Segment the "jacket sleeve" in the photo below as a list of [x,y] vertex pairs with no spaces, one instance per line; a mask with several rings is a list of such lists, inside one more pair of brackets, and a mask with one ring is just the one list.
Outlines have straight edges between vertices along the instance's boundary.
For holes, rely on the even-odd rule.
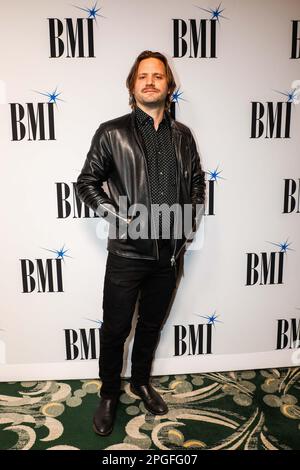
[[202,168],[199,154],[197,150],[196,143],[191,133],[190,137],[191,141],[191,152],[192,156],[191,169],[191,196],[193,211],[193,227],[195,222],[204,212],[204,207],[206,195],[205,173]]
[[119,209],[114,203],[109,196],[103,189],[103,184],[108,178],[113,166],[113,160],[107,132],[103,129],[103,125],[99,126],[92,140],[91,145],[82,169],[77,179],[76,187],[78,196],[82,202],[108,221],[114,223],[121,221],[128,223],[126,218],[121,217],[118,213]]

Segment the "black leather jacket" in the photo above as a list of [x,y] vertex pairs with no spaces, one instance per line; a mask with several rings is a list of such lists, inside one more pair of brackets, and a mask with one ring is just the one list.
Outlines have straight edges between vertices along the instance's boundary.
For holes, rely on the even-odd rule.
[[[99,214],[104,216],[108,214],[107,220],[111,222],[124,221],[129,215],[120,213],[118,205],[120,195],[127,196],[128,207],[137,203],[144,204],[148,209],[149,219],[151,212],[151,191],[147,169],[147,164],[142,142],[138,135],[135,124],[135,111],[101,124],[95,133],[91,145],[81,172],[77,180],[77,192],[80,199],[89,207]],[[205,179],[194,139],[189,128],[181,123],[171,118],[171,133],[177,161],[177,192],[179,204],[193,204],[193,216],[195,221],[195,212],[196,204],[205,204]],[[129,237],[125,239],[117,238],[111,238],[109,230],[107,250],[113,253],[131,258],[159,259],[159,252],[156,238],[139,238],[135,240]],[[183,233],[182,238],[175,238],[171,234],[172,264],[184,247],[187,240]],[[110,195],[105,192],[102,185],[106,180]],[[106,208],[114,206],[114,214]],[[148,227],[152,222],[148,220]]]

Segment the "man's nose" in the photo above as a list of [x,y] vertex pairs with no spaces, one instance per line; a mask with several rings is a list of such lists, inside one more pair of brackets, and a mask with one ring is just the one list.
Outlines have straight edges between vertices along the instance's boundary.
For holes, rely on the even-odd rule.
[[147,79],[147,85],[154,85],[154,77],[152,76],[148,76]]

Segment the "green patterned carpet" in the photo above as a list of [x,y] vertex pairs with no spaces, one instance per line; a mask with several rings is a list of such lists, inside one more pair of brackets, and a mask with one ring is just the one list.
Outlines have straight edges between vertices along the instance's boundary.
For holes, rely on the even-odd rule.
[[300,367],[285,369],[272,369],[249,371],[154,377],[151,382],[163,396],[169,407],[169,414],[162,416],[152,416],[145,409],[141,400],[130,392],[128,382],[124,380],[115,427],[111,435],[107,437],[100,437],[93,433],[91,424],[93,413],[97,405],[101,382],[97,380],[84,380],[0,383],[0,449],[121,449],[153,449],[157,450],[192,449],[287,450],[300,450]]

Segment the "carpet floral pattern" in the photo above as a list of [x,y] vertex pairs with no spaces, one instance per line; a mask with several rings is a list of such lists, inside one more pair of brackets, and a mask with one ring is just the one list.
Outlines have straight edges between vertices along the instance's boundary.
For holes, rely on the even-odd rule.
[[163,416],[152,416],[145,408],[141,400],[130,391],[128,381],[124,380],[117,412],[117,420],[112,434],[106,437],[99,437],[92,430],[92,415],[98,403],[101,380],[84,380],[0,383],[0,449],[39,449],[43,450],[62,449],[114,449],[127,450],[151,449],[168,451],[176,449],[235,450],[290,450],[300,450],[300,368],[296,368],[210,373],[156,377],[152,378],[152,384],[168,404],[169,412]]

